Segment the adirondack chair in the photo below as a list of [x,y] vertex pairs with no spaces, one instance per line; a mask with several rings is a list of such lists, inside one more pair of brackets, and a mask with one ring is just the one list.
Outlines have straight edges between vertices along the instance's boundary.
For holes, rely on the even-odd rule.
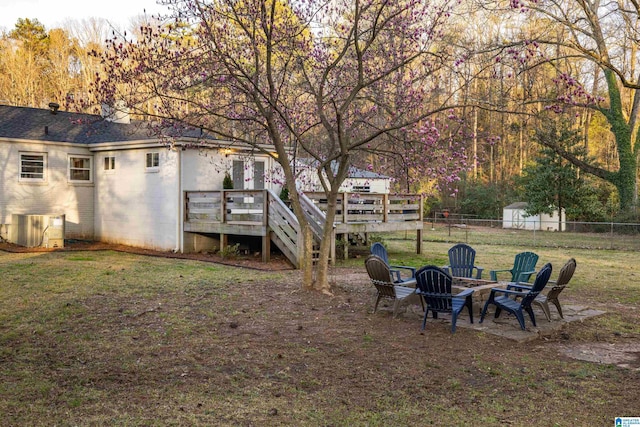
[[461,243],[455,245],[448,250],[449,261],[449,265],[442,267],[446,272],[455,277],[462,277],[473,278],[473,271],[476,270],[476,279],[481,279],[483,269],[484,268],[474,265],[476,252],[473,248],[466,244]]
[[[577,264],[575,259],[571,257],[562,268],[556,281],[549,280],[548,284],[552,286],[546,295],[541,293],[534,299],[533,303],[540,307],[543,311],[547,320],[551,321],[550,311],[548,302],[552,302],[556,306],[558,313],[563,320],[564,318],[558,296],[568,284],[574,274]],[[530,286],[519,284],[509,286],[511,287],[521,289],[530,288]]]
[[538,255],[532,252],[523,252],[516,255],[514,260],[514,264],[511,269],[495,270],[490,270],[490,278],[494,281],[498,281],[498,273],[507,272],[511,274],[510,282],[528,282],[532,274],[535,274],[535,266],[538,260]]
[[371,245],[370,253],[379,256],[389,267],[391,271],[395,278],[394,280],[399,281],[403,280],[401,273],[401,271],[405,271],[405,275],[409,275],[409,278],[415,278],[416,268],[407,266],[403,266],[389,265],[388,253],[386,249],[382,243],[377,242]]
[[437,313],[451,313],[452,319],[451,333],[455,333],[457,317],[462,310],[467,306],[469,312],[470,322],[473,323],[472,302],[472,297],[473,289],[467,289],[460,293],[455,295],[452,294],[452,276],[437,266],[426,266],[419,269],[416,274],[417,292],[424,300],[426,307],[422,324],[422,331],[426,326],[426,322],[429,311],[431,311],[434,319],[437,318]]
[[[522,330],[525,330],[524,315],[524,310],[528,313],[534,328],[536,325],[535,316],[531,306],[533,302],[547,284],[552,271],[552,265],[548,262],[539,272],[536,277],[535,281],[531,288],[520,291],[513,289],[492,288],[489,297],[484,306],[481,315],[480,324],[484,319],[487,310],[490,305],[496,305],[495,318],[498,318],[502,310],[508,311],[516,316]],[[521,297],[515,299],[510,297]],[[497,294],[505,294],[500,296]]]
[[393,312],[393,317],[397,317],[398,308],[402,303],[415,301],[417,303],[419,299],[424,311],[424,304],[422,300],[416,293],[415,285],[416,281],[412,278],[401,281],[395,281],[388,265],[383,259],[376,255],[370,255],[365,261],[365,266],[370,279],[377,291],[374,312],[375,313],[381,299],[388,299],[394,301]]

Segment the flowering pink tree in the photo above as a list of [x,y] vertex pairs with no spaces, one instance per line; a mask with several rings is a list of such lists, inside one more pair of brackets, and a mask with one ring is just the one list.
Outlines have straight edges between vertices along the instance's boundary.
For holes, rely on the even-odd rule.
[[[278,162],[282,167],[294,210],[303,230],[306,259],[302,263],[305,287],[329,293],[328,266],[332,228],[325,227],[316,272],[312,268],[311,252],[312,236],[295,187],[295,162],[302,155],[313,160],[328,200],[327,225],[334,222],[338,191],[352,163],[365,161],[378,152],[402,152],[405,157],[420,156],[416,166],[436,161],[429,169],[430,177],[455,180],[459,161],[465,160],[449,137],[441,137],[435,116],[447,109],[431,99],[441,77],[438,73],[448,60],[447,45],[441,42],[450,7],[447,1],[433,2],[421,0],[299,0],[167,0],[173,11],[172,23],[154,28],[142,28],[137,42],[114,40],[105,56],[106,72],[97,82],[97,91],[106,101],[125,99],[130,110],[158,119],[159,129],[165,126],[201,128],[223,139],[245,143],[268,154],[264,147],[275,147]],[[391,137],[398,133],[411,135],[400,144]]]

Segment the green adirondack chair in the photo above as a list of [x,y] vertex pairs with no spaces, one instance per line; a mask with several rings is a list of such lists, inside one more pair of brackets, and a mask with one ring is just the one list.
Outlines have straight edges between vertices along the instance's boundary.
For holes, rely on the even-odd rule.
[[490,270],[490,276],[491,280],[498,281],[498,273],[509,272],[511,275],[510,282],[528,282],[532,274],[536,273],[535,268],[538,259],[538,255],[532,252],[523,252],[516,255],[514,260],[514,264],[511,269],[497,270]]

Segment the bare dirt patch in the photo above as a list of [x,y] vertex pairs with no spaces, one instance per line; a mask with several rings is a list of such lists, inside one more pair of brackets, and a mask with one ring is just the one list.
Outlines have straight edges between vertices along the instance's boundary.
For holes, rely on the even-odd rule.
[[[633,360],[606,359],[604,354],[634,353],[638,337],[630,333],[599,330],[595,320],[569,325],[555,335],[526,344],[462,328],[452,335],[446,320],[429,321],[426,332],[421,333],[419,308],[402,311],[396,320],[391,317],[391,307],[384,304],[375,315],[371,311],[374,292],[362,268],[332,268],[330,278],[334,284],[333,298],[300,290],[300,273],[284,263],[264,264],[254,258],[222,261],[211,254],[180,255],[83,242],[63,250],[112,250],[147,255],[239,265],[253,270],[239,271],[218,285],[204,280],[188,280],[206,268],[197,266],[183,272],[172,265],[162,272],[174,285],[155,284],[153,275],[145,275],[143,292],[130,293],[124,284],[136,273],[137,257],[130,266],[99,265],[101,277],[115,284],[101,291],[69,298],[63,293],[56,294],[52,309],[18,331],[1,330],[5,335],[1,357],[5,388],[0,388],[0,409],[12,425],[76,425],[219,425],[223,426],[454,425],[605,425],[630,408],[640,408],[640,397],[634,388],[640,379]],[[586,349],[601,354],[593,360],[576,357]],[[638,314],[629,309],[623,313],[637,323]],[[222,275],[234,269],[220,269],[213,274]]]

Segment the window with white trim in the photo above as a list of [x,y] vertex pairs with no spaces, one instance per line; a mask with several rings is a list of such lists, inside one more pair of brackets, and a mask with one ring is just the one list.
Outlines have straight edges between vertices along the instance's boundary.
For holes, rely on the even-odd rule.
[[107,171],[113,171],[115,168],[115,156],[108,156],[104,158],[104,170]]
[[146,169],[149,171],[157,171],[159,168],[159,152],[148,152],[150,153],[146,153]]
[[69,172],[68,176],[70,181],[75,182],[92,182],[92,172],[91,163],[92,165],[91,157],[87,156],[69,156]]
[[42,182],[46,181],[46,177],[47,157],[45,153],[28,153],[20,153],[20,172],[19,181],[32,182]]

